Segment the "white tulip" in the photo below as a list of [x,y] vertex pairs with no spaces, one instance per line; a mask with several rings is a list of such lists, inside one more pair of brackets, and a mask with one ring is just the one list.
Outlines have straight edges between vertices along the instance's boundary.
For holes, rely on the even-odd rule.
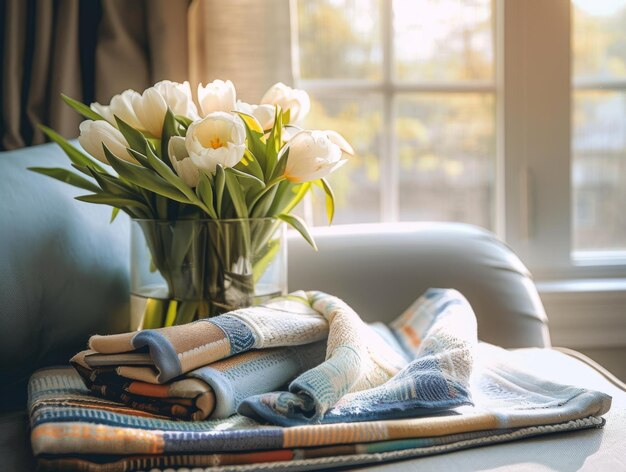
[[163,125],[167,109],[167,105],[164,98],[156,88],[150,87],[141,94],[133,97],[133,107],[140,124],[137,128],[143,131],[146,131],[155,137],[160,138],[162,134]]
[[276,109],[275,105],[264,104],[260,105],[249,104],[238,100],[236,104],[235,110],[253,116],[257,121],[263,130],[268,130],[272,128],[274,124]]
[[191,187],[196,187],[198,184],[200,175],[197,167],[189,156],[185,146],[185,138],[180,136],[172,136],[168,144],[168,154],[173,167],[175,171],[184,182]]
[[230,80],[224,81],[218,79],[204,86],[199,83],[197,93],[198,102],[202,116],[204,117],[211,113],[220,111],[223,112],[230,112],[235,110],[236,102],[236,93],[234,85]]
[[288,109],[290,112],[289,124],[294,124],[303,120],[310,111],[310,100],[309,96],[304,90],[294,89],[280,82],[271,87],[265,94],[261,100],[261,104],[278,105],[285,113]]
[[189,82],[178,83],[166,80],[162,80],[153,86],[163,97],[167,105],[175,115],[180,115],[196,121],[199,117],[196,106],[193,100]]
[[132,127],[139,129],[143,129],[140,121],[134,109],[133,102],[136,98],[141,96],[138,92],[129,89],[118,95],[115,95],[111,100],[110,105],[106,106],[96,103],[91,103],[91,109],[102,116],[104,119],[117,128],[117,124],[114,116],[116,116]]
[[[214,112],[202,119],[192,123],[188,128],[186,137],[173,137],[168,144],[170,159],[177,174],[191,187],[197,186],[201,171],[207,174],[214,173],[218,164],[226,167],[233,167],[240,161],[244,154],[246,147],[245,143],[246,135],[244,126],[239,118],[229,113],[221,112]],[[182,142],[184,138],[184,148]]]
[[106,121],[100,120],[96,121],[90,120],[86,120],[81,123],[79,127],[80,133],[78,140],[83,149],[91,155],[104,163],[108,164],[104,151],[103,144],[117,157],[129,162],[138,163],[127,150],[129,146],[122,133]]
[[197,110],[192,98],[189,82],[180,83],[164,80],[147,89],[141,94],[132,90],[127,90],[112,98],[110,105],[106,106],[96,103],[91,103],[91,109],[102,116],[106,120],[117,128],[116,116],[135,129],[146,132],[155,137],[161,137],[164,119],[168,106],[175,115],[181,115],[194,120],[198,118]]
[[346,159],[342,159],[343,153],[354,154],[353,149],[349,144],[340,134],[333,131],[312,131],[306,130],[296,133],[283,148],[280,154],[281,160],[287,151],[289,151],[284,174],[285,178],[293,183],[313,181],[324,177],[346,163]]

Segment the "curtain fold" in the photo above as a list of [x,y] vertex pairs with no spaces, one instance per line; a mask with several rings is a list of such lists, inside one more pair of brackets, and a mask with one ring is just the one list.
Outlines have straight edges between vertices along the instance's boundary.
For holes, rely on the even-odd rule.
[[81,117],[63,103],[59,94],[64,93],[80,101],[108,103],[112,96],[128,88],[141,91],[160,80],[191,81],[194,89],[198,82],[206,83],[218,78],[229,79],[236,83],[240,98],[257,103],[266,89],[275,81],[291,82],[291,60],[289,18],[289,0],[102,0],[98,1],[64,0],[0,0],[0,66],[2,73],[0,80],[0,150],[7,150],[44,142],[44,136],[36,126],[42,122],[68,137],[76,137]]
[[290,7],[289,0],[231,0],[227,2],[219,0],[192,0],[189,12],[189,35],[190,77],[193,89],[199,82],[206,83],[216,79],[229,79],[236,84],[238,97],[247,102],[258,103],[266,90],[273,84],[279,81],[291,84],[292,78],[290,20]]

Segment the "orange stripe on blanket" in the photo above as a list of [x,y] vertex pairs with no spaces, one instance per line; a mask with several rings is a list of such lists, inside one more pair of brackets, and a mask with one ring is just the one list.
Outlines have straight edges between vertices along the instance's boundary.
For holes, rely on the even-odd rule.
[[46,453],[55,454],[70,454],[74,453],[97,454],[158,454],[164,452],[164,442],[163,433],[159,431],[151,431],[91,424],[85,423],[49,423],[36,426],[31,433],[31,441],[35,455]]
[[130,393],[139,395],[146,396],[161,398],[169,398],[169,385],[165,384],[151,384],[146,382],[136,381],[132,381],[128,386],[126,390]]
[[409,325],[402,326],[402,330],[406,335],[409,339],[412,346],[413,347],[417,347],[421,343],[421,339],[413,328],[413,327]]

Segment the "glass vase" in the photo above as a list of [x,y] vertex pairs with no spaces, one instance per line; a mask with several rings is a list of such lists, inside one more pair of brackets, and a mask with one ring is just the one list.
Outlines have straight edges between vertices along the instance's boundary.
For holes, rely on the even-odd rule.
[[274,218],[252,218],[248,219],[216,220],[201,219],[172,221],[143,219],[131,220],[131,329],[146,329],[182,324],[263,302],[272,297],[287,294],[287,252],[284,223]]

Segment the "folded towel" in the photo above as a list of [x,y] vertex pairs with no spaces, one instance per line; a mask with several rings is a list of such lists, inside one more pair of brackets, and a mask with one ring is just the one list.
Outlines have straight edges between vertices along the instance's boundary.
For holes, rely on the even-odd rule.
[[301,345],[323,340],[327,337],[328,325],[325,319],[312,308],[305,292],[296,292],[288,296],[274,299],[264,305],[233,311],[221,316],[201,320],[185,325],[105,336],[92,336],[89,341],[90,350],[79,354],[74,360],[79,361],[87,367],[114,367],[119,375],[126,378],[151,383],[163,383],[198,368],[228,357],[254,349]]
[[[379,333],[384,327],[373,328],[364,324],[352,309],[338,299],[319,293],[311,295],[313,307],[324,315],[329,321],[327,361],[302,374],[290,384],[289,391],[264,394],[248,398],[239,407],[239,413],[261,420],[285,426],[322,422],[330,423],[377,420],[429,414],[470,403],[469,382],[473,364],[473,354],[477,341],[475,316],[467,300],[456,290],[430,289],[391,325],[393,331],[383,337]],[[398,355],[398,349],[388,345],[396,338],[405,356]],[[383,349],[382,344],[386,344],[392,349]],[[407,366],[407,358],[413,359]]]
[[109,367],[89,367],[85,361],[85,352],[79,354],[70,361],[91,391],[109,399],[155,415],[186,420],[197,420],[226,418],[235,413],[238,406],[245,398],[284,387],[299,374],[317,365],[324,360],[326,346],[324,341],[299,346],[253,350],[224,359],[191,371],[165,384],[156,384],[129,379],[119,375],[117,369]]

